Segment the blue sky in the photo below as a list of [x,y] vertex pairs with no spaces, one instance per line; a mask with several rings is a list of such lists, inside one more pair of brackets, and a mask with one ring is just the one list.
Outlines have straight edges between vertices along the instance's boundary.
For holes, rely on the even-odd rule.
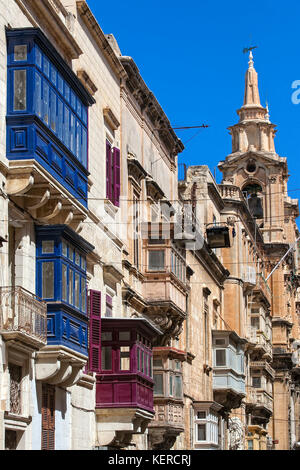
[[[300,1],[281,2],[272,0],[231,1],[162,0],[141,1],[134,0],[127,2],[115,0],[114,4],[97,0],[87,0],[104,33],[113,33],[123,54],[133,57],[145,81],[160,103],[173,126],[193,126],[205,123],[211,126],[192,139],[197,130],[177,131],[178,135],[186,145],[186,149],[179,157],[179,162],[189,164],[207,164],[212,171],[231,151],[231,139],[226,128],[239,120],[236,111],[243,103],[244,79],[248,64],[248,55],[242,52],[243,48],[252,45],[260,46],[254,52],[255,67],[258,73],[261,101],[264,106],[266,99],[269,103],[271,121],[277,125],[276,150],[279,155],[287,157],[290,173],[289,190],[300,188],[299,174],[300,144],[300,106],[292,103],[292,83],[300,78],[300,46],[299,33]],[[290,192],[291,197],[300,197],[300,190]],[[217,169],[217,181],[222,178]]]

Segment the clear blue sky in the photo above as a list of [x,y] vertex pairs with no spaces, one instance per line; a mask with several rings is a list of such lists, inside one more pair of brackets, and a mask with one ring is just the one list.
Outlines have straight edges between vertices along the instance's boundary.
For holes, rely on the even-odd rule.
[[[243,48],[252,45],[260,46],[254,52],[255,67],[258,73],[261,102],[265,106],[265,99],[269,102],[271,121],[277,125],[276,150],[279,155],[287,157],[290,172],[289,189],[300,188],[299,174],[300,148],[300,106],[292,103],[291,98],[293,91],[291,85],[294,80],[300,80],[300,39],[299,34],[300,0],[281,2],[277,0],[228,1],[178,0],[125,1],[117,0],[113,3],[96,0],[87,0],[104,33],[113,33],[123,54],[133,57],[145,81],[160,103],[172,125],[191,126],[205,123],[211,126],[186,144],[186,149],[179,157],[179,161],[188,164],[206,164],[212,169],[231,152],[231,139],[226,128],[239,120],[236,111],[243,103],[245,73],[248,65],[248,55],[242,53]],[[176,132],[184,143],[194,136],[196,130]],[[290,197],[300,197],[300,191],[290,191]],[[220,181],[220,174],[217,169],[217,180]]]

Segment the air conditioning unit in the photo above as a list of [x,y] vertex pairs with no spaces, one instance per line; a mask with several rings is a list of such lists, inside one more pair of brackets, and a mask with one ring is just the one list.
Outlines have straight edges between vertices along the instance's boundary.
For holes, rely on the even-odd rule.
[[256,268],[252,266],[246,265],[245,264],[243,271],[242,280],[243,278],[244,284],[245,284],[249,286],[255,286],[256,284]]

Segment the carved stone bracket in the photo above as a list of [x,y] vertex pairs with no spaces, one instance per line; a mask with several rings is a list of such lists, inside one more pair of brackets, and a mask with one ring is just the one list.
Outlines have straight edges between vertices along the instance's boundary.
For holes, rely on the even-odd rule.
[[149,302],[149,305],[145,312],[146,316],[148,316],[154,323],[157,326],[162,330],[163,334],[162,336],[156,338],[154,345],[157,346],[166,346],[170,344],[172,338],[175,338],[180,335],[183,327],[183,322],[186,316],[184,312],[179,309],[173,302],[169,301],[164,301],[160,302]]

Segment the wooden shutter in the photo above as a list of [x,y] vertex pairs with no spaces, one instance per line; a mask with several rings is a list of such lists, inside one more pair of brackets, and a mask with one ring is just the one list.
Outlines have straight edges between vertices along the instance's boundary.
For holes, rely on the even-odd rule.
[[91,371],[96,372],[100,372],[101,364],[100,359],[101,361],[101,292],[92,290],[90,291],[89,302],[90,325],[89,327],[90,331],[89,338],[89,367]]
[[107,199],[112,200],[113,195],[112,194],[112,173],[111,169],[112,167],[111,163],[112,155],[111,147],[110,143],[106,140],[106,195]]
[[113,198],[114,198],[113,202],[115,206],[120,207],[120,186],[121,182],[120,163],[120,151],[117,147],[113,149],[114,157],[114,193]]
[[55,450],[55,387],[47,384],[43,384],[42,387],[42,437],[41,450]]

